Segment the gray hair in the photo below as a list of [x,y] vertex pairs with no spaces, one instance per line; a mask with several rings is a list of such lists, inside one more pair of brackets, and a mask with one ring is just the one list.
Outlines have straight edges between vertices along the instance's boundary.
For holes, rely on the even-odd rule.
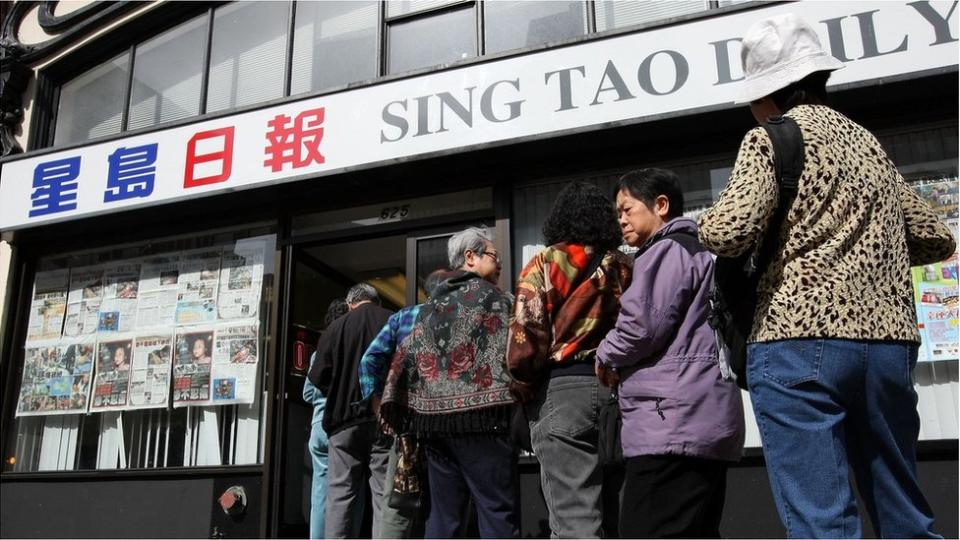
[[462,267],[465,262],[465,254],[468,250],[480,255],[485,249],[485,241],[493,241],[492,237],[489,231],[486,227],[470,227],[453,235],[448,242],[448,258],[451,269],[457,269]]
[[349,289],[345,298],[346,303],[350,305],[354,305],[364,301],[370,301],[379,304],[380,301],[378,293],[374,287],[366,283],[358,283]]

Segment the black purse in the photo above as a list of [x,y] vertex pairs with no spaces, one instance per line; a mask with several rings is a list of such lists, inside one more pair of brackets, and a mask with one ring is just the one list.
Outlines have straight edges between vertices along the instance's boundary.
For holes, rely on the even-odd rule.
[[622,416],[619,405],[617,388],[613,387],[608,399],[600,405],[598,416],[598,452],[601,465],[608,466],[620,466],[624,464],[624,459],[621,442]]
[[388,506],[394,509],[412,513],[418,511],[424,503],[426,487],[426,469],[422,446],[413,434],[404,434],[397,437],[398,451],[398,460],[394,478],[394,485],[388,500]]

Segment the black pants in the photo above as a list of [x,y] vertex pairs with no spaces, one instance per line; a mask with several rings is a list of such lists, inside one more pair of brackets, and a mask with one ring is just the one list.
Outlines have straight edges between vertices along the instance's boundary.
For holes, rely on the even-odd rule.
[[620,535],[625,538],[719,538],[719,527],[725,498],[727,462],[681,456],[658,455],[627,458],[621,514]]

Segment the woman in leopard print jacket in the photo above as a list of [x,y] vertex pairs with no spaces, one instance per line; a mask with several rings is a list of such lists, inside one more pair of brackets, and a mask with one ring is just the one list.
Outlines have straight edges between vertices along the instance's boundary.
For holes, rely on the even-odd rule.
[[764,20],[751,27],[743,43],[747,91],[744,96],[758,122],[778,113],[791,117],[801,129],[805,147],[805,163],[797,193],[779,231],[765,230],[779,199],[770,139],[762,127],[753,128],[744,138],[729,183],[714,206],[700,217],[700,234],[703,245],[719,256],[734,257],[756,247],[765,234],[778,234],[780,246],[762,278],[747,364],[749,386],[777,508],[790,537],[859,537],[860,523],[847,469],[851,465],[877,534],[886,537],[930,537],[933,514],[916,481],[915,445],[920,428],[911,376],[919,344],[910,267],[944,260],[956,251],[954,236],[922,199],[908,186],[875,137],[863,127],[826,105],[825,85],[831,71],[841,65],[823,52],[813,29],[791,13]]

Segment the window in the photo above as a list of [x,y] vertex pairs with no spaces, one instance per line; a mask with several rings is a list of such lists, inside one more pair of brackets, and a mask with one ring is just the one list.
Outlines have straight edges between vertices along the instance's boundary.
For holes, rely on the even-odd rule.
[[217,9],[214,15],[212,45],[206,111],[210,112],[253,104],[283,96],[288,24],[290,8],[289,2],[259,2],[236,2]]
[[539,1],[535,2],[517,1],[498,1],[484,3],[485,33],[485,53],[493,53],[513,49],[535,46],[586,34],[587,30],[586,4],[581,1]]
[[298,2],[296,9],[291,78],[291,94],[293,95],[375,78],[378,74],[377,55],[378,3],[374,1],[353,2],[349,1],[332,1],[328,2]]
[[471,4],[463,7],[435,12],[430,12],[418,17],[389,22],[387,31],[388,73],[399,73],[420,68],[445,64],[468,58],[474,57],[478,55],[475,6]]
[[127,129],[136,129],[192,116],[199,114],[205,44],[207,39],[207,16],[201,16],[136,46],[130,108]]
[[32,471],[237,465],[263,462],[264,374],[272,324],[270,319],[274,275],[275,233],[271,227],[260,226],[125,245],[103,250],[50,257],[39,261],[19,379],[20,385],[13,428],[5,442],[4,470],[23,472]]
[[598,31],[603,31],[615,28],[658,21],[710,9],[709,0],[604,0],[596,3],[596,22]]
[[120,133],[122,126],[123,104],[129,71],[129,54],[125,53],[84,73],[61,87],[55,132],[54,144],[61,145],[88,140],[93,138]]

